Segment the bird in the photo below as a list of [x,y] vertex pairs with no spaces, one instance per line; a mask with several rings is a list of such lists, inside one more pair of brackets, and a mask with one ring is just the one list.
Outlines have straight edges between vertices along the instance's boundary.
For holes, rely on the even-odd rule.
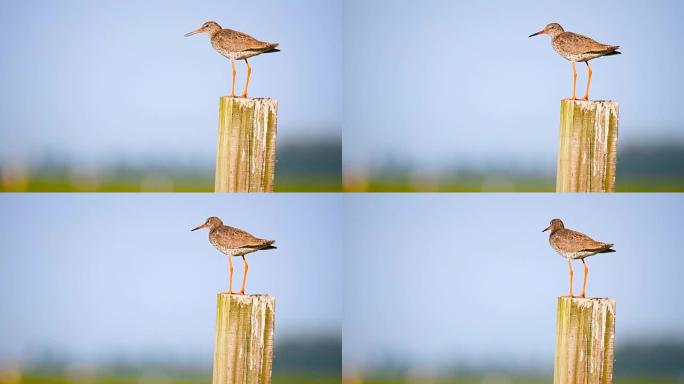
[[273,43],[260,41],[244,33],[229,29],[224,29],[216,21],[207,21],[199,28],[184,35],[186,37],[199,33],[207,33],[210,37],[212,47],[219,53],[231,61],[232,69],[232,74],[231,97],[235,97],[235,83],[236,73],[235,60],[244,60],[247,67],[247,74],[244,91],[241,97],[247,98],[249,83],[251,75],[251,68],[248,61],[249,58],[265,53],[270,53],[279,52],[278,43]]
[[241,256],[244,263],[244,273],[241,288],[238,294],[245,294],[245,287],[249,266],[244,255],[261,250],[277,249],[273,245],[275,240],[260,239],[243,230],[225,225],[218,217],[209,217],[203,224],[191,230],[194,231],[204,228],[209,228],[209,242],[218,250],[222,253],[228,256],[229,264],[229,290],[223,293],[234,294],[232,287],[233,271],[232,256]]
[[617,252],[611,248],[615,244],[599,242],[582,233],[565,228],[561,220],[556,218],[550,221],[550,225],[541,232],[550,230],[549,241],[552,248],[559,254],[567,259],[570,273],[570,288],[568,297],[578,297],[574,295],[572,287],[573,271],[571,261],[573,259],[580,259],[584,266],[584,275],[582,291],[579,297],[583,298],[586,296],[586,285],[588,273],[588,267],[584,259],[588,257],[601,253],[606,253]]
[[617,50],[621,47],[614,45],[602,44],[586,36],[570,32],[566,32],[560,24],[556,23],[550,23],[541,30],[528,36],[531,37],[544,34],[551,36],[553,49],[566,59],[572,62],[573,78],[573,96],[564,100],[577,100],[576,95],[576,88],[577,74],[575,66],[575,62],[585,62],[588,70],[588,79],[585,93],[583,100],[589,100],[589,91],[592,75],[592,71],[588,61],[603,56],[617,55],[622,53]]

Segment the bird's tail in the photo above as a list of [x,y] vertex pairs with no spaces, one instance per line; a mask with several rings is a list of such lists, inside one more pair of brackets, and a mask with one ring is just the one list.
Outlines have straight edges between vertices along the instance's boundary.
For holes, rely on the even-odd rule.
[[264,53],[272,53],[279,52],[281,51],[277,48],[279,44],[277,43],[273,43],[269,48],[268,50],[264,51]]
[[262,250],[277,249],[277,247],[272,244],[276,241],[274,240],[269,240],[264,242],[264,247],[259,249]]
[[605,244],[605,249],[600,251],[599,253],[612,253],[617,251],[611,248],[615,245],[613,244]]
[[613,46],[609,48],[613,50],[612,51],[605,54],[604,56],[617,55],[621,54],[622,53],[617,50],[621,47],[617,46]]

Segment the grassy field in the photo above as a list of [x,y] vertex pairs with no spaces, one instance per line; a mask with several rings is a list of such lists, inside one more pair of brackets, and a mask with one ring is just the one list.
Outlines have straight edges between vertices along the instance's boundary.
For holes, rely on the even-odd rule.
[[[136,177],[103,178],[95,182],[73,182],[64,177],[36,176],[25,180],[20,184],[0,183],[0,192],[213,192],[214,186],[212,178],[199,178],[183,177],[169,178],[164,182],[154,184],[145,182],[142,178]],[[275,192],[341,192],[341,181],[335,178],[327,177],[310,177],[299,176],[287,178],[276,178]]]
[[[189,376],[173,377],[149,378],[141,379],[140,376],[123,375],[119,376],[115,375],[88,377],[69,377],[65,375],[55,375],[32,373],[30,374],[24,374],[16,380],[4,380],[0,377],[0,384],[68,384],[72,383],[83,384],[139,384],[143,383],[150,384],[211,384],[211,376]],[[280,374],[276,372],[273,377],[273,384],[336,384],[341,382],[340,378],[335,376],[303,373],[299,374],[290,373]]]
[[[344,190],[348,192],[555,192],[555,181],[550,178],[524,178],[502,179],[498,182],[494,179],[490,180],[482,178],[442,179],[426,182],[419,182],[401,178],[371,178],[363,182],[345,183]],[[626,178],[618,180],[616,187],[617,192],[684,192],[684,179],[664,178]]]
[[[405,379],[399,378],[383,378],[379,377],[373,378],[365,378],[361,381],[354,381],[353,384],[399,384],[408,383],[441,384],[477,384],[490,383],[523,384],[547,384],[553,381],[553,377],[506,377],[497,375],[489,377],[474,377],[457,379],[457,378],[422,379],[418,378]],[[636,378],[622,377],[616,377],[613,381],[614,384],[672,384],[680,383],[682,382],[675,378],[649,377],[640,377]]]

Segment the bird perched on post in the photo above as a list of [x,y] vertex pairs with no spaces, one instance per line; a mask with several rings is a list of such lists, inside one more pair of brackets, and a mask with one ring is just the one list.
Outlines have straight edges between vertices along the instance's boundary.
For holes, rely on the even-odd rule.
[[241,97],[246,98],[251,74],[251,68],[248,61],[249,58],[265,53],[279,52],[278,43],[262,42],[244,33],[229,29],[224,29],[217,23],[213,21],[208,21],[196,30],[185,34],[186,37],[199,33],[207,33],[210,37],[211,44],[214,49],[222,55],[231,61],[232,69],[232,76],[231,97],[235,97],[235,83],[236,73],[235,60],[244,60],[247,67],[247,73],[244,91]]
[[589,100],[589,91],[592,75],[592,71],[589,65],[590,60],[603,56],[622,54],[617,50],[621,47],[599,43],[588,37],[571,32],[567,32],[557,23],[550,23],[541,30],[529,36],[530,37],[536,36],[540,34],[546,34],[551,36],[553,49],[566,59],[572,62],[573,78],[573,96],[569,100],[576,100],[576,85],[577,75],[575,65],[576,62],[585,62],[588,69],[588,79],[585,94],[583,100]]
[[553,219],[548,227],[541,232],[544,232],[550,229],[549,242],[552,248],[558,253],[567,259],[570,273],[570,286],[569,297],[574,297],[572,287],[573,271],[571,261],[573,259],[581,259],[584,266],[584,275],[582,291],[579,297],[585,298],[586,292],[586,285],[588,273],[588,268],[585,262],[584,258],[600,253],[608,253],[615,252],[612,248],[614,244],[604,243],[596,241],[584,234],[565,228],[563,222],[559,219]]
[[203,224],[191,230],[192,231],[204,228],[209,228],[209,241],[219,251],[228,256],[229,264],[229,289],[226,293],[230,294],[234,293],[232,288],[233,266],[231,256],[241,256],[244,263],[244,271],[243,280],[239,294],[244,294],[247,275],[249,267],[244,255],[260,250],[275,249],[276,247],[272,245],[275,241],[257,238],[250,234],[240,229],[224,225],[222,221],[217,217],[209,217]]

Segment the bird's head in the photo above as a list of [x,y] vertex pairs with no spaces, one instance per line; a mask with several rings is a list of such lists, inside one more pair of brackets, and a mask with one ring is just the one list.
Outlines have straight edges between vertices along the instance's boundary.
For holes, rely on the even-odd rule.
[[191,230],[192,231],[193,231],[204,228],[208,228],[212,229],[220,226],[223,225],[222,221],[217,217],[209,217],[203,224]]
[[559,219],[552,219],[549,226],[543,230],[541,231],[544,232],[548,230],[551,230],[552,233],[560,229],[562,229],[565,227],[564,226],[563,222]]
[[552,38],[564,32],[564,30],[560,24],[556,23],[551,23],[547,25],[543,28],[543,29],[535,33],[530,35],[529,37],[538,36],[536,35],[545,34],[550,35]]
[[220,31],[222,28],[217,22],[211,21],[207,21],[199,28],[195,30],[184,35],[186,37],[199,33],[208,33],[210,36]]

